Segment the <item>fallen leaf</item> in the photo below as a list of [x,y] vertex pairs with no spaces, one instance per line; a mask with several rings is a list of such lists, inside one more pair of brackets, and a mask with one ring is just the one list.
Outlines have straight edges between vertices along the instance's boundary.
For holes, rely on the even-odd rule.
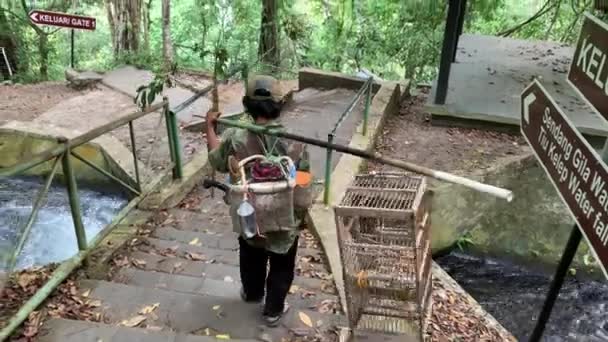
[[147,317],[142,315],[138,315],[126,320],[123,320],[120,324],[127,327],[135,327],[137,326],[147,319]]
[[188,258],[194,261],[202,261],[206,260],[206,257],[203,255],[198,253],[192,252],[188,252],[187,255]]
[[165,256],[176,256],[176,251],[178,250],[179,246],[172,246],[174,247],[167,248],[160,252],[159,253],[160,255]]
[[161,331],[162,329],[162,327],[158,326],[146,326],[147,331],[148,330],[155,331]]
[[121,267],[125,266],[129,264],[129,260],[127,256],[123,256],[125,257],[119,259],[115,259],[114,262],[116,265],[117,266]]
[[39,331],[42,316],[40,311],[33,311],[28,317],[27,327],[26,328],[23,334],[26,338],[31,338],[37,335]]
[[139,259],[133,259],[132,262],[133,265],[138,268],[142,268],[146,265],[146,261]]
[[161,303],[155,303],[155,304],[147,306],[146,306],[139,311],[139,314],[146,315],[152,312],[158,308],[160,304]]
[[296,285],[292,285],[289,290],[290,295],[291,294],[295,294],[297,291],[298,293],[299,287]]
[[221,310],[221,306],[220,305],[216,305],[211,308],[215,311],[219,310],[220,308]]
[[88,290],[86,290],[82,295],[82,297],[86,297],[85,298],[89,296],[91,291],[90,289]]
[[230,283],[234,282],[234,279],[233,278],[229,276],[225,276],[224,278],[224,282],[228,282]]
[[24,289],[26,289],[32,282],[36,280],[37,276],[33,273],[24,273],[20,274],[17,281],[20,286]]
[[307,326],[311,328],[313,328],[313,324],[311,318],[305,313],[300,311],[298,315],[299,315],[300,320]]
[[87,305],[90,307],[97,307],[101,306],[101,301],[99,300],[95,300],[87,302]]
[[260,341],[265,342],[273,342],[273,340],[271,336],[267,333],[261,333],[258,337],[257,339]]
[[173,270],[170,272],[173,273],[180,270],[182,266],[182,262],[176,262],[173,267]]
[[230,338],[231,337],[227,334],[222,334],[214,336],[218,339],[229,340]]
[[193,240],[189,242],[189,245],[200,245],[199,238],[194,238]]
[[205,328],[205,330],[204,331],[206,336],[210,336],[210,329],[209,328]]

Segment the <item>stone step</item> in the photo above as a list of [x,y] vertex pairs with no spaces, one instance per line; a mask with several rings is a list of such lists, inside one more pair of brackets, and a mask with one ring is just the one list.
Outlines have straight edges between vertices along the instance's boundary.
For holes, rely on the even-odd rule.
[[[173,275],[179,275],[191,277],[204,277],[218,281],[232,280],[238,284],[240,281],[239,266],[216,263],[210,263],[203,261],[186,260],[176,257],[167,257],[140,252],[134,252],[130,257],[132,261],[137,259],[137,263],[142,271],[151,271]],[[302,276],[296,276],[294,280],[294,285],[310,291],[321,291],[327,294],[334,294],[335,292],[331,279],[327,280],[323,280],[315,278]],[[115,280],[121,282],[129,282],[131,274],[131,268],[122,268],[116,276]]]
[[[219,275],[218,269],[213,270],[213,277],[206,276],[202,277],[198,277],[150,271],[145,271],[131,268],[127,268],[120,271],[114,281],[140,287],[161,289],[184,293],[231,298],[239,298],[241,286],[238,276],[234,278],[234,271],[232,275],[226,275],[221,279],[213,279]],[[314,289],[308,288],[300,281],[308,278],[301,278],[299,282],[295,282],[291,292],[287,299],[291,303],[299,307],[312,309],[319,307],[324,301],[328,306],[330,301],[337,303],[337,297],[332,294],[323,293],[320,288]]]
[[[284,317],[279,327],[271,329],[265,327],[261,318],[260,306],[255,304],[249,304],[242,302],[238,296],[234,298],[196,295],[158,289],[145,288],[103,281],[82,280],[80,284],[82,291],[89,291],[89,298],[99,300],[101,304],[97,310],[102,314],[102,321],[107,324],[119,324],[140,315],[147,317],[139,326],[144,327],[157,327],[161,330],[200,335],[208,333],[212,335],[223,334],[229,334],[231,338],[242,339],[257,338],[262,332],[270,335],[273,341],[282,338],[289,338],[291,329],[299,334],[308,335],[315,334],[317,329],[324,332],[332,331],[335,327],[344,325],[344,317],[339,315],[325,314],[303,308],[293,307]],[[305,314],[313,324],[313,328],[309,327],[302,319]],[[142,314],[142,309],[156,306],[152,313]]]
[[176,274],[200,277],[204,275],[207,268],[211,265],[207,262],[203,261],[185,260],[182,258],[168,256],[164,256],[146,253],[144,252],[134,251],[129,257],[132,263],[136,263],[140,269],[162,272],[172,274]]
[[186,260],[193,259],[202,259],[202,261],[222,263],[232,265],[238,265],[238,255],[237,250],[230,250],[205,247],[200,239],[191,241],[188,243],[184,243],[177,241],[171,241],[153,238],[142,238],[142,243],[136,246],[137,250],[151,254],[166,255],[175,256]]
[[[187,244],[196,240],[201,246],[212,248],[230,250],[238,250],[238,235],[232,231],[223,233],[208,231],[209,232],[197,231],[183,230],[172,227],[160,227],[153,231],[151,235],[154,238],[170,241],[174,241]],[[311,257],[311,259],[321,263],[323,255],[319,249],[309,248],[305,248],[305,241],[300,237],[299,242],[298,257]]]
[[211,248],[232,250],[236,250],[238,247],[237,235],[231,231],[224,233],[194,231],[177,229],[173,227],[159,227],[152,232],[152,237],[164,240],[181,242],[182,243],[189,243],[194,240],[197,239],[203,246]]
[[151,271],[147,271],[131,268],[125,268],[120,270],[114,279],[114,281],[136,286],[150,288],[162,289],[186,293],[215,296],[220,297],[239,297],[240,283],[237,278],[227,275],[222,279],[216,279],[206,276],[192,276]]
[[[201,336],[179,333],[168,331],[156,331],[151,329],[139,328],[130,328],[122,326],[91,322],[52,318],[43,325],[42,332],[38,337],[36,341],[45,342],[153,342],[216,342],[222,340],[209,336]],[[231,339],[231,341],[238,342],[260,342],[255,339]]]
[[161,223],[160,227],[172,227],[181,230],[200,232],[206,232],[229,233],[233,232],[232,222],[228,212],[227,206],[222,202],[219,204],[215,204],[213,210],[209,209],[203,209],[196,211],[192,210],[174,209],[170,209],[169,212],[170,216],[165,221]]

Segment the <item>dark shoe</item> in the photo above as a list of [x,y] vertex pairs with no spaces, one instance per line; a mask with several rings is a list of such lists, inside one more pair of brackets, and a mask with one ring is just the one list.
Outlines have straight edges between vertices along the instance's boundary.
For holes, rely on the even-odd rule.
[[261,303],[263,299],[263,297],[252,299],[248,298],[243,288],[241,288],[240,293],[241,298],[244,302],[249,303]]
[[289,307],[288,303],[284,303],[284,307],[282,312],[277,314],[264,314],[264,319],[268,327],[274,327],[278,326],[283,316],[288,312],[290,307]]

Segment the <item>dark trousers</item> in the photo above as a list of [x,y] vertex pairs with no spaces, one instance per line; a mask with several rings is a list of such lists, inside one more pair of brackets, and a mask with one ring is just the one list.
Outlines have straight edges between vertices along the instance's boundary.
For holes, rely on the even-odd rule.
[[[240,274],[244,292],[248,300],[252,301],[262,299],[266,293],[264,312],[265,315],[275,315],[283,312],[286,297],[292,284],[294,277],[295,265],[298,242],[298,237],[286,254],[278,254],[270,252],[262,248],[257,248],[250,245],[241,237],[239,237],[240,255]],[[270,264],[269,270],[268,263]]]

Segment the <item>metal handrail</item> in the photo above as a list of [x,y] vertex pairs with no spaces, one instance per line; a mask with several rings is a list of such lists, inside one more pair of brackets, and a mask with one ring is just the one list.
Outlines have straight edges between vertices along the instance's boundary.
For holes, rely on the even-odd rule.
[[[373,77],[370,76],[358,91],[349,105],[337,120],[333,128],[328,135],[327,142],[328,144],[332,144],[338,129],[344,121],[352,112],[361,99],[364,93],[366,94],[366,99],[363,120],[363,129],[362,134],[366,137],[367,131],[368,121],[373,81]],[[327,149],[326,154],[324,192],[323,201],[325,205],[329,205],[330,197],[331,177],[332,167],[331,167],[333,151],[332,149]]]
[[164,101],[161,103],[147,107],[144,111],[140,111],[127,115],[116,120],[101,126],[74,138],[70,139],[65,138],[59,139],[62,144],[39,153],[33,156],[28,160],[17,164],[7,168],[0,169],[0,178],[14,176],[53,158],[61,155],[69,148],[75,148],[89,142],[94,139],[130,122],[162,108],[167,103]]
[[[52,172],[48,176],[44,189],[38,195],[18,246],[11,257],[9,272],[10,274],[35,221],[38,212],[46,195],[58,168],[60,158],[65,175],[70,206],[79,248],[79,252],[71,258],[63,262],[53,273],[49,279],[20,309],[0,332],[0,342],[8,337],[27,318],[29,314],[45,300],[60,283],[64,281],[75,268],[82,264],[88,254],[109,234],[134,206],[142,200],[145,194],[161,182],[164,176],[156,177],[143,191],[140,179],[133,121],[146,115],[161,109],[165,117],[171,160],[171,167],[174,179],[181,179],[183,175],[181,152],[176,114],[205,94],[212,90],[213,86],[204,89],[171,110],[168,99],[164,97],[162,102],[148,107],[143,110],[130,114],[71,139],[63,138],[58,139],[59,145],[37,154],[27,160],[7,168],[0,169],[0,178],[14,176],[54,158],[56,159]],[[80,209],[76,182],[70,160],[72,156],[109,178],[136,195],[120,212],[111,223],[104,228],[87,244],[86,235],[80,214]],[[105,170],[98,167],[73,150],[77,147],[126,124],[130,125],[129,129],[137,190]],[[224,82],[241,71],[246,84],[248,67],[247,64],[230,71]]]
[[[11,320],[8,326],[0,331],[0,341],[9,336],[15,328],[25,320],[29,311],[37,306],[51,293],[53,289],[67,277],[71,271],[81,263],[91,250],[95,246],[115,227],[117,220],[105,227],[92,241],[90,246],[87,242],[86,233],[82,220],[77,185],[71,161],[72,156],[128,190],[137,196],[125,207],[130,209],[143,198],[142,186],[140,182],[137,153],[134,134],[133,121],[161,109],[166,121],[173,175],[174,180],[182,178],[181,152],[176,114],[169,110],[169,103],[166,96],[161,103],[148,107],[144,110],[132,113],[87,132],[71,139],[63,137],[58,138],[59,145],[48,149],[33,156],[26,160],[7,168],[0,169],[0,179],[23,173],[33,167],[54,159],[54,163],[43,187],[36,197],[32,209],[16,247],[12,254],[8,264],[7,276],[12,272],[33,226],[54,178],[58,170],[60,159],[66,183],[70,207],[79,249],[77,255],[63,262],[60,267],[55,270],[49,280],[21,309]],[[134,188],[109,172],[101,168],[74,151],[78,147],[125,124],[129,125],[130,138],[135,171],[135,175],[138,189]],[[127,211],[123,209],[120,214],[120,218],[124,217]],[[154,180],[155,185],[160,180]]]

